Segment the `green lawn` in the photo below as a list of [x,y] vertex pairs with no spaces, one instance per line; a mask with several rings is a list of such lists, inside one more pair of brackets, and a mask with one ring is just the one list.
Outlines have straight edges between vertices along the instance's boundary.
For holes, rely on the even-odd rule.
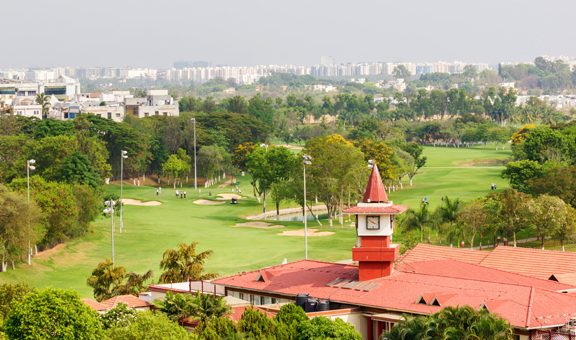
[[490,192],[491,183],[496,183],[498,190],[508,186],[507,181],[501,178],[500,174],[503,168],[502,162],[511,156],[510,150],[495,150],[495,148],[461,148],[425,147],[424,154],[428,159],[427,163],[414,178],[412,188],[405,180],[404,189],[389,194],[389,198],[395,202],[417,208],[423,197],[428,197],[431,207],[439,206],[442,195],[452,198],[459,198],[466,201],[483,196]]
[[[214,255],[208,260],[207,269],[222,274],[229,274],[281,263],[284,257],[291,261],[303,258],[303,238],[279,236],[280,229],[268,230],[232,227],[237,223],[245,221],[241,217],[259,212],[261,208],[254,198],[246,198],[237,205],[200,206],[192,203],[197,198],[208,198],[208,189],[193,195],[193,189],[188,188],[188,199],[176,199],[173,189],[165,188],[158,198],[154,188],[125,186],[125,197],[144,200],[158,200],[162,202],[162,206],[148,207],[124,206],[125,230],[123,234],[116,233],[116,263],[125,266],[128,270],[140,272],[152,269],[158,278],[160,257],[165,249],[174,247],[181,242],[198,241],[200,250],[213,249]],[[426,148],[425,153],[429,160],[428,165],[415,178],[413,187],[389,194],[390,198],[399,203],[416,206],[423,196],[428,196],[432,205],[436,207],[441,196],[459,197],[467,200],[487,193],[491,183],[496,183],[500,189],[506,185],[499,175],[501,167],[474,166],[476,161],[502,160],[510,156],[510,152],[482,149]],[[69,242],[64,247],[50,251],[35,258],[32,266],[20,265],[17,270],[0,273],[0,282],[12,282],[23,281],[32,286],[68,288],[76,290],[83,296],[91,296],[91,289],[84,283],[97,263],[110,256],[110,219],[102,217],[94,223],[92,232],[83,238]],[[336,227],[334,236],[309,238],[309,258],[334,261],[350,258],[350,250],[354,242],[354,229]],[[251,192],[248,179],[240,177],[242,192],[248,196]],[[303,226],[297,222],[283,222],[287,229],[299,229]],[[230,192],[229,188],[210,189],[212,194]],[[118,186],[108,186],[107,190],[119,192]],[[312,221],[310,227],[316,227]]]

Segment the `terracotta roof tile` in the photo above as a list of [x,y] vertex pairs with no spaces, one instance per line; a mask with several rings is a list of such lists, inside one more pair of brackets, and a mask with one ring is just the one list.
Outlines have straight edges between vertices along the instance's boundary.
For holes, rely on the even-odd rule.
[[151,304],[138,298],[132,295],[122,295],[116,296],[111,298],[107,300],[101,301],[101,304],[105,306],[109,309],[115,308],[118,304],[122,303],[126,305],[131,308],[149,308]]
[[81,300],[93,310],[96,311],[104,311],[108,309],[109,308],[105,305],[93,299],[88,298],[84,298]]
[[481,251],[464,248],[452,248],[441,246],[436,246],[422,243],[418,244],[412,249],[405,253],[401,259],[402,262],[413,262],[444,259],[450,259],[468,263],[479,264],[487,256],[491,253],[487,251]]
[[551,275],[558,274],[576,273],[576,252],[565,252],[535,249],[517,247],[501,246],[497,246],[480,264],[483,266],[545,279],[549,279]]

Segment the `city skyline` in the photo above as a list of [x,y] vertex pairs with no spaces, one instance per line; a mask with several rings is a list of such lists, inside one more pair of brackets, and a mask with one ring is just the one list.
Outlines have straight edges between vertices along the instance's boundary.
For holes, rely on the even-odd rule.
[[302,65],[318,64],[321,56],[332,56],[338,63],[355,62],[424,62],[461,60],[467,62],[530,61],[538,55],[576,55],[576,46],[570,44],[571,20],[576,4],[565,0],[548,1],[544,7],[539,2],[510,0],[503,3],[492,0],[465,4],[452,0],[433,2],[414,0],[399,2],[358,1],[354,2],[321,0],[313,2],[293,1],[288,4],[270,3],[259,0],[240,2],[222,0],[198,4],[175,0],[160,2],[112,1],[104,0],[93,6],[70,0],[62,0],[57,4],[35,0],[26,3],[10,2],[2,5],[4,12],[13,14],[5,17],[0,26],[6,32],[15,32],[15,37],[6,44],[10,53],[5,53],[0,61],[0,67],[49,67],[66,65],[78,67],[107,66],[131,66],[169,68],[176,61],[206,60],[215,65],[297,64]]

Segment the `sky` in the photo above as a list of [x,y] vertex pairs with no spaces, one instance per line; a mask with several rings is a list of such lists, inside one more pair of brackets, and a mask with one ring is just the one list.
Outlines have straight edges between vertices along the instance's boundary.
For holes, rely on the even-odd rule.
[[96,1],[74,0],[28,0],[24,1],[2,1],[0,27],[4,37],[0,54],[0,67],[103,66],[171,67],[174,61],[207,61],[215,65],[289,64],[311,65],[318,64],[321,56],[333,56],[337,62],[458,61],[472,62],[529,61],[540,55],[576,56],[574,13],[576,13],[576,0],[357,0],[161,0],[100,0]]

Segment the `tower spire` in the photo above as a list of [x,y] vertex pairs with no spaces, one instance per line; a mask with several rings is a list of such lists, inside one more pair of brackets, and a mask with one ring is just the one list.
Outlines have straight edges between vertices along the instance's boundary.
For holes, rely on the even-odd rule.
[[365,191],[363,198],[363,203],[383,203],[388,202],[388,198],[383,184],[381,178],[378,168],[376,164],[374,164]]

